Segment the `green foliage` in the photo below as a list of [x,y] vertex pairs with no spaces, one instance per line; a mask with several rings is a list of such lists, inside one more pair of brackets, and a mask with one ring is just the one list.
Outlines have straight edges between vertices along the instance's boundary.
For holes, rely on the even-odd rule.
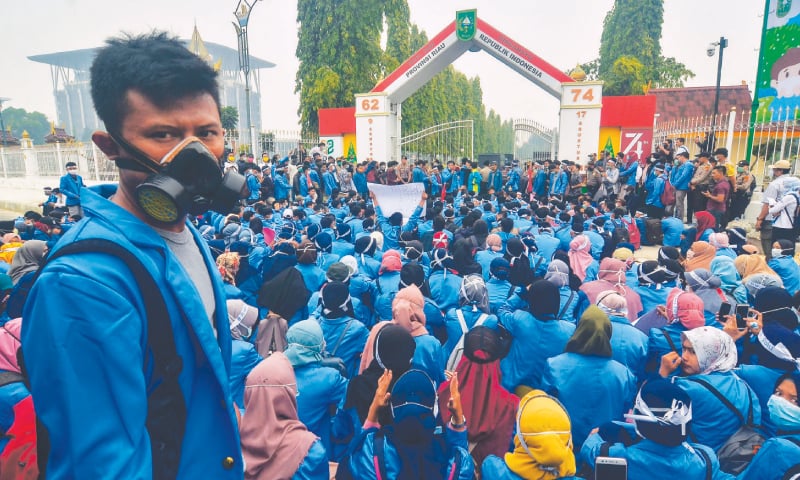
[[3,121],[6,128],[10,128],[13,136],[21,139],[23,131],[27,131],[34,143],[40,144],[44,142],[44,137],[49,134],[51,130],[51,126],[50,122],[44,114],[36,111],[28,112],[25,109],[9,107],[2,110]]
[[[666,57],[662,55],[660,43],[662,33],[663,15],[663,0],[616,0],[614,5],[605,17],[599,58],[580,66],[587,72],[587,80],[602,80],[613,84],[613,93],[604,86],[604,91],[611,95],[638,95],[643,93],[642,87],[652,81],[652,87],[671,88],[682,87],[687,79],[694,77],[693,73],[673,57]],[[622,63],[618,63],[622,57],[628,57]],[[631,59],[635,60],[641,67],[636,66]]]
[[236,129],[238,122],[239,114],[237,108],[233,106],[226,106],[221,109],[221,120],[222,126],[225,130],[230,131]]

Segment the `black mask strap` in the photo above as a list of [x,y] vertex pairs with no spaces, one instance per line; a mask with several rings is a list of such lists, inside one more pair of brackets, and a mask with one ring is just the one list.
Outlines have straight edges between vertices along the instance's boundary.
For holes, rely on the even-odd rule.
[[147,173],[155,173],[160,170],[160,166],[154,161],[147,156],[144,152],[127,141],[119,134],[108,132],[112,139],[131,156],[120,156],[115,161],[119,168]]

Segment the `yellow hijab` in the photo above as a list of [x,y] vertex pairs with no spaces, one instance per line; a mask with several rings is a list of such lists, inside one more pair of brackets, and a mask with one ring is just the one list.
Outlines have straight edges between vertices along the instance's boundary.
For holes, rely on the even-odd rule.
[[515,450],[505,455],[505,462],[511,471],[527,480],[553,480],[561,477],[574,475],[576,471],[576,463],[572,448],[571,429],[570,420],[565,409],[557,400],[540,390],[533,390],[521,399],[517,417],[517,433],[514,438]]

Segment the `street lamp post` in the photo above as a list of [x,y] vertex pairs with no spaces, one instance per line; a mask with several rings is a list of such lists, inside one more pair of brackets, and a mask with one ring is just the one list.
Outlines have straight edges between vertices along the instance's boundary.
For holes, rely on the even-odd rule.
[[10,100],[10,98],[0,97],[0,143],[4,148],[6,145],[6,135],[5,126],[3,121],[2,112],[3,102],[6,102]]
[[238,23],[233,23],[237,33],[238,40],[239,66],[244,75],[245,83],[246,117],[250,148],[250,153],[255,154],[255,146],[256,142],[254,128],[252,122],[251,111],[250,88],[250,63],[248,37],[248,25],[250,14],[258,0],[239,0],[234,13]]
[[714,145],[709,145],[709,147],[715,146],[716,142],[716,128],[718,116],[721,78],[721,74],[723,62],[724,49],[728,46],[728,40],[724,37],[720,37],[719,41],[709,44],[707,51],[708,57],[713,57],[716,52],[717,47],[719,47],[719,52],[716,84],[714,104],[714,111],[712,127],[714,135],[713,139]]

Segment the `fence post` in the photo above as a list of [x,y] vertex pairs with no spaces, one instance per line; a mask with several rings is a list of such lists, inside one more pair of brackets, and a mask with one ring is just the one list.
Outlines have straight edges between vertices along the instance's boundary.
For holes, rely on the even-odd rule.
[[[98,150],[94,142],[92,141],[90,142],[91,146],[92,156],[94,160],[94,180],[99,182],[100,180],[99,169],[99,165],[100,159],[98,154]],[[83,155],[80,156],[83,157]]]
[[25,142],[24,139],[21,143],[21,151],[23,155],[25,170],[25,176],[30,177],[39,177],[39,168],[38,168],[36,151],[31,141]]
[[[55,145],[56,149],[56,159],[59,170],[63,167],[65,162],[63,162],[61,147],[60,143],[56,141]],[[80,165],[80,167],[83,167],[83,165]],[[80,169],[83,170],[82,168]]]
[[728,132],[726,140],[726,148],[729,153],[727,154],[732,155],[733,139],[735,129],[736,115],[736,108],[735,106],[731,108],[729,117],[728,126]]
[[1,144],[0,146],[0,160],[2,161],[3,177],[8,179],[7,166],[6,153],[5,149]]

